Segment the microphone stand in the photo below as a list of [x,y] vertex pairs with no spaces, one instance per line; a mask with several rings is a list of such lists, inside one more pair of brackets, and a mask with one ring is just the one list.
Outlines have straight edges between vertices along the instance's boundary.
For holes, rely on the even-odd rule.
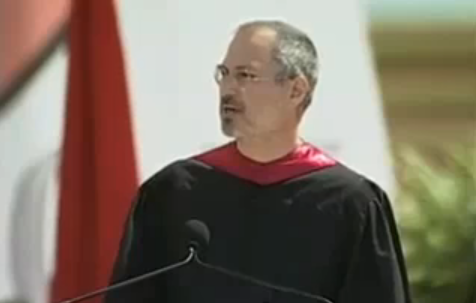
[[197,259],[197,252],[195,246],[189,246],[189,253],[185,259],[177,263],[168,266],[134,278],[126,280],[122,282],[91,292],[75,298],[66,300],[59,302],[60,303],[72,303],[82,301],[113,290],[147,279],[156,275],[159,275],[166,272],[185,266],[193,260]]
[[213,265],[202,261],[198,255],[198,247],[192,244],[189,248],[189,255],[181,261],[145,274],[97,290],[74,298],[61,301],[58,303],[73,303],[82,301],[119,288],[127,286],[152,277],[187,265],[192,262],[196,262],[199,266],[242,280],[256,284],[260,286],[275,290],[280,292],[293,294],[326,303],[333,303],[332,301],[324,297],[304,292],[293,288],[277,285],[242,274],[241,273],[232,271],[222,267]]
[[202,261],[198,256],[198,254],[194,254],[193,259],[197,264],[211,270],[216,271],[221,273],[235,278],[253,283],[263,287],[279,291],[285,293],[291,293],[300,296],[315,300],[326,303],[333,303],[332,301],[324,297],[304,292],[293,288],[272,284],[268,282],[251,277],[237,272],[231,271],[225,268],[213,265],[207,263]]

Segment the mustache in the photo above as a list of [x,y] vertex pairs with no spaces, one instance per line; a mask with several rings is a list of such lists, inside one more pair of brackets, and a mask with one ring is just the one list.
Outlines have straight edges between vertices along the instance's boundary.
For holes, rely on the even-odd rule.
[[235,105],[236,104],[235,100],[236,101],[232,95],[225,95],[221,97],[220,98],[220,104],[223,106],[231,105]]
[[236,99],[233,95],[225,95],[221,97],[220,98],[220,106],[222,109],[225,108],[229,107],[233,108],[237,110],[244,110],[244,104]]

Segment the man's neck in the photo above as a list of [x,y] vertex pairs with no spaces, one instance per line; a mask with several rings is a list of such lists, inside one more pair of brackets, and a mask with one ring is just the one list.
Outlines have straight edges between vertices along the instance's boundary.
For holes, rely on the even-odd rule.
[[261,136],[241,138],[236,140],[239,152],[246,157],[254,161],[264,163],[270,162],[283,157],[291,152],[302,143],[296,131],[284,134],[272,134],[265,136]]

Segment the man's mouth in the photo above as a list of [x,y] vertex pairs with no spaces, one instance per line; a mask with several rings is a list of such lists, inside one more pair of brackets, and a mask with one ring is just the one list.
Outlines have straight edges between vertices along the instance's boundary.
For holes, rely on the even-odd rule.
[[233,114],[240,113],[242,111],[239,107],[232,105],[223,105],[222,108],[222,112],[226,114]]
[[232,95],[225,95],[221,97],[221,107],[220,109],[222,114],[229,115],[237,114],[243,112],[243,108],[237,104],[234,99]]

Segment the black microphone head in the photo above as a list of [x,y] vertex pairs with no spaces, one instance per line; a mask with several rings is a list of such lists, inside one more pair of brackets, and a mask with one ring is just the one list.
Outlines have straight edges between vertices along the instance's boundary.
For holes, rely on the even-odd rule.
[[204,249],[208,246],[210,239],[210,231],[206,224],[198,219],[192,219],[186,222],[186,227],[189,239],[189,245],[193,247],[195,250],[199,251]]

